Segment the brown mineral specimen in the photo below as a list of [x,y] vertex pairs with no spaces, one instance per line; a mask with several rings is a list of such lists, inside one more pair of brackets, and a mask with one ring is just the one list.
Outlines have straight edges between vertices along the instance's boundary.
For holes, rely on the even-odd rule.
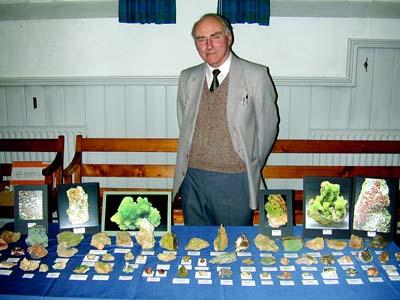
[[110,263],[102,262],[99,261],[95,263],[94,268],[96,272],[96,273],[101,274],[107,274],[113,271],[113,267]]
[[31,246],[27,248],[27,250],[30,255],[33,259],[39,259],[46,256],[48,253],[47,249],[45,248],[40,244],[36,244]]
[[368,277],[369,276],[376,277],[379,273],[378,269],[374,267],[369,267],[367,270]]
[[243,234],[237,238],[235,242],[235,251],[238,252],[242,251],[243,250],[247,250],[250,244],[248,238],[247,239],[246,235]]
[[194,237],[196,238],[191,238],[189,242],[185,247],[185,250],[191,250],[195,251],[203,249],[209,247],[209,245],[208,241],[198,238]]
[[221,224],[216,237],[214,241],[214,250],[217,251],[223,251],[227,248],[228,244],[228,238],[227,234],[225,230],[225,227]]
[[133,247],[133,243],[132,238],[130,233],[125,231],[121,231],[116,234],[116,245],[119,247]]
[[360,249],[364,247],[364,239],[361,237],[357,236],[353,234],[352,233],[349,243],[349,247],[356,249]]
[[7,243],[12,243],[16,242],[20,239],[21,235],[21,233],[19,232],[14,232],[5,230],[5,232],[4,230],[0,236],[0,239],[2,239]]
[[305,247],[306,247],[312,250],[317,251],[324,249],[324,239],[321,237],[317,237],[315,238],[310,240],[305,243]]
[[347,246],[347,242],[343,240],[339,240],[329,239],[328,238],[327,243],[328,248],[336,250],[342,250]]
[[280,260],[280,264],[284,265],[288,265],[290,262],[288,258],[286,257],[282,257]]
[[282,274],[277,275],[278,279],[291,279],[292,277],[292,273],[287,271],[283,271],[283,272],[280,273]]
[[379,256],[379,261],[380,259],[381,264],[384,264],[388,262],[390,258],[389,255],[389,253],[385,251],[382,251]]
[[103,250],[106,245],[111,245],[111,240],[106,232],[101,232],[94,234],[92,237],[91,244],[89,245],[93,246],[99,250]]
[[15,248],[11,249],[11,256],[23,256],[25,254],[25,250],[20,247],[13,247]]
[[71,257],[77,253],[78,253],[78,249],[74,247],[70,247],[66,242],[62,242],[57,245],[57,255],[60,257],[66,258]]

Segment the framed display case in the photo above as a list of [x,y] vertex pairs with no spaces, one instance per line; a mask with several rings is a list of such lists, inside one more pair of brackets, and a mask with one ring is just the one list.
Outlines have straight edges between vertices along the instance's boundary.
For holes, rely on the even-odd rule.
[[171,230],[172,220],[172,191],[107,191],[103,193],[103,201],[101,223],[101,230],[107,232],[111,235],[115,235],[119,231],[124,231],[137,232],[139,229],[139,223],[142,218],[147,218],[150,223],[154,225],[154,234],[158,237]]
[[355,177],[353,181],[354,201],[352,208],[353,215],[352,228],[352,233],[364,237],[373,237],[378,234],[389,240],[392,239],[395,230],[396,218],[395,209],[398,190],[398,179],[380,178]]
[[348,238],[350,235],[351,225],[351,212],[352,182],[350,178],[318,177],[305,177],[303,180],[303,189],[304,193],[303,200],[304,236],[309,237],[324,236],[332,238]]
[[258,193],[260,221],[259,222],[260,232],[266,235],[277,237],[292,235],[293,218],[293,210],[294,190],[260,190]]
[[15,217],[14,226],[15,226],[14,230],[24,234],[28,234],[28,228],[37,225],[41,225],[45,226],[47,232],[48,226],[48,185],[14,185],[14,219]]
[[62,184],[57,186],[58,212],[60,230],[71,230],[76,233],[91,233],[98,232],[100,228],[99,219],[99,206],[98,202],[99,196],[99,183]]

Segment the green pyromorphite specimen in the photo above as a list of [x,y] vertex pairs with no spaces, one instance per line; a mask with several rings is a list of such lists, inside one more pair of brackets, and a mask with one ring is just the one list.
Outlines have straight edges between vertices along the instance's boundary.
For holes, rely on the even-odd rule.
[[340,184],[333,184],[328,181],[321,182],[320,195],[317,195],[314,199],[310,199],[307,212],[308,216],[312,218],[317,222],[323,225],[328,225],[336,223],[342,223],[348,215],[348,201],[344,197],[340,195]]
[[69,231],[66,231],[62,232],[57,235],[58,244],[64,243],[68,246],[70,247],[74,247],[78,245],[83,239],[84,238],[83,234],[77,234]]
[[265,205],[264,207],[267,213],[268,224],[273,228],[277,228],[286,224],[288,220],[286,203],[282,196],[278,194],[272,194],[268,196],[268,200]]
[[141,220],[145,218],[155,227],[159,226],[161,219],[160,212],[155,208],[151,204],[146,197],[138,197],[135,203],[132,197],[124,197],[119,206],[117,212],[111,217],[111,221],[117,223],[120,230],[136,230],[139,228]]
[[167,231],[161,238],[159,243],[162,248],[172,251],[176,251],[178,248],[178,240],[176,236],[176,235],[171,232]]
[[31,246],[36,244],[40,244],[46,248],[47,246],[48,248],[48,237],[46,233],[46,228],[42,225],[35,225],[29,228],[28,229],[28,236],[26,240],[25,240],[28,246]]
[[285,251],[299,251],[303,246],[303,242],[302,238],[296,237],[286,237],[282,239],[282,243]]

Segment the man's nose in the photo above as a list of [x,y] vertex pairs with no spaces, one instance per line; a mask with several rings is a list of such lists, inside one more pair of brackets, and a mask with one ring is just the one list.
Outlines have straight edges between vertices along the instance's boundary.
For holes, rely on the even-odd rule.
[[211,38],[208,38],[207,41],[207,45],[206,43],[207,49],[209,49],[213,48],[213,43]]

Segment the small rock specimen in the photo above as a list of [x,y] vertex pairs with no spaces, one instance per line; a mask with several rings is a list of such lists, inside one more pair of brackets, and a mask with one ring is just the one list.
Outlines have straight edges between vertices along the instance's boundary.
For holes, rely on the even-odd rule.
[[252,258],[246,258],[242,260],[242,263],[245,265],[250,265],[254,264],[254,262]]
[[66,262],[64,261],[57,261],[59,262],[55,262],[52,266],[53,269],[56,270],[64,270],[66,267]]
[[72,231],[65,231],[58,234],[57,237],[58,244],[64,243],[68,246],[70,247],[74,247],[78,245],[84,239],[84,235],[71,232]]
[[134,256],[131,251],[129,251],[124,254],[124,259],[125,261],[129,261],[134,259]]
[[227,264],[235,262],[237,259],[236,252],[228,252],[219,255],[213,258],[209,261],[212,264]]
[[177,236],[173,233],[168,231],[168,232],[165,233],[160,240],[159,245],[163,248],[170,251],[176,251],[178,248],[178,241]]
[[235,251],[238,252],[242,251],[247,250],[250,244],[248,238],[247,239],[246,235],[242,234],[236,239],[235,244]]
[[218,275],[220,279],[230,279],[233,273],[231,269],[226,267],[224,268],[220,268],[218,272]]
[[130,233],[126,231],[118,231],[116,235],[116,245],[119,247],[133,247],[133,243],[132,238]]
[[66,258],[71,257],[77,253],[78,253],[78,249],[74,247],[69,246],[66,242],[62,242],[57,245],[57,255],[60,257]]
[[282,257],[280,260],[280,264],[283,265],[289,265],[290,262],[288,258],[286,257]]
[[350,238],[349,245],[349,247],[356,249],[360,249],[364,247],[364,240],[363,238],[356,235],[352,234]]
[[137,242],[141,245],[142,249],[151,249],[153,248],[155,244],[154,231],[154,226],[145,218],[143,218],[140,222],[139,231],[136,236],[136,238]]
[[386,247],[387,246],[387,242],[384,237],[380,235],[377,235],[370,241],[369,246],[375,249],[382,249]]
[[110,263],[102,262],[99,261],[95,263],[94,268],[96,272],[96,273],[101,274],[107,274],[113,271],[113,267]]
[[127,262],[126,261],[123,269],[124,274],[125,273],[132,273],[134,270],[133,266]]
[[42,263],[41,265],[40,263],[39,272],[45,273],[49,271],[49,268],[47,264]]
[[265,256],[267,257],[262,257],[260,261],[262,263],[260,264],[267,265],[271,265],[276,263],[276,261],[275,257],[271,256]]
[[228,238],[227,234],[225,230],[225,227],[221,224],[219,229],[218,230],[217,235],[214,241],[214,250],[217,251],[223,251],[227,248],[228,244]]
[[310,265],[317,264],[318,262],[317,258],[316,258],[312,256],[307,254],[304,254],[300,256],[295,262],[300,265]]
[[39,259],[43,257],[47,256],[48,252],[46,248],[45,248],[40,244],[37,244],[30,246],[27,250],[30,255],[32,259]]
[[345,255],[343,256],[341,256],[338,260],[339,264],[343,265],[352,264],[353,264],[353,262],[351,256]]
[[329,239],[328,238],[327,243],[328,248],[340,251],[341,250],[342,250],[347,246],[347,242],[343,240],[339,240]]
[[6,260],[0,262],[0,269],[10,269],[14,267],[14,266],[18,264],[14,262],[4,261]]
[[29,260],[25,258],[24,257],[21,261],[19,266],[21,270],[25,271],[25,272],[29,271],[33,271],[39,268],[40,262],[38,261],[33,260]]
[[76,267],[75,267],[73,271],[73,273],[82,274],[84,274],[88,272],[90,268],[89,266],[85,265],[80,265]]
[[379,273],[378,269],[374,267],[369,267],[367,270],[367,275],[369,276],[376,277]]
[[188,276],[188,271],[184,265],[183,266],[182,264],[178,270],[177,277],[182,278],[187,278]]
[[300,250],[303,246],[303,239],[299,237],[286,237],[282,238],[282,243],[285,251],[290,251],[295,252]]
[[97,233],[92,236],[91,243],[90,245],[95,247],[95,248],[99,250],[103,250],[106,245],[111,245],[111,240],[107,233],[105,232],[101,232]]
[[172,252],[162,252],[164,253],[159,253],[157,256],[158,259],[165,262],[168,262],[176,259],[176,254]]
[[382,251],[379,256],[379,262],[380,260],[381,264],[385,264],[389,261],[390,257],[388,252],[384,251]]
[[254,242],[257,248],[261,251],[268,251],[277,252],[279,251],[279,247],[274,240],[267,236],[263,234],[260,233],[255,237]]
[[360,262],[364,263],[368,263],[372,261],[373,259],[373,257],[371,253],[368,249],[365,249],[365,250],[357,252],[356,257]]
[[29,228],[28,229],[28,236],[26,240],[25,240],[27,245],[30,246],[37,244],[40,244],[47,248],[48,246],[48,237],[46,233],[46,228],[42,225],[35,225]]
[[351,267],[347,268],[346,269],[346,275],[350,277],[354,277],[357,276],[358,272],[355,268]]
[[335,263],[335,260],[333,255],[331,254],[323,254],[321,257],[321,263],[325,265],[331,265]]
[[278,279],[282,279],[287,280],[292,279],[292,273],[288,271],[284,271],[282,272],[278,275],[277,276]]
[[196,251],[209,247],[209,242],[200,238],[198,238],[194,237],[196,238],[191,238],[188,243],[185,247],[185,250],[189,250]]
[[102,257],[102,261],[114,261],[115,259],[115,258],[112,254],[108,253],[105,253]]
[[317,251],[324,249],[324,239],[321,237],[315,237],[315,238],[310,240],[305,243],[305,247],[306,247],[312,250]]
[[0,239],[3,239],[7,244],[17,242],[20,238],[22,233],[18,232],[9,231],[6,230],[2,232],[0,236]]

